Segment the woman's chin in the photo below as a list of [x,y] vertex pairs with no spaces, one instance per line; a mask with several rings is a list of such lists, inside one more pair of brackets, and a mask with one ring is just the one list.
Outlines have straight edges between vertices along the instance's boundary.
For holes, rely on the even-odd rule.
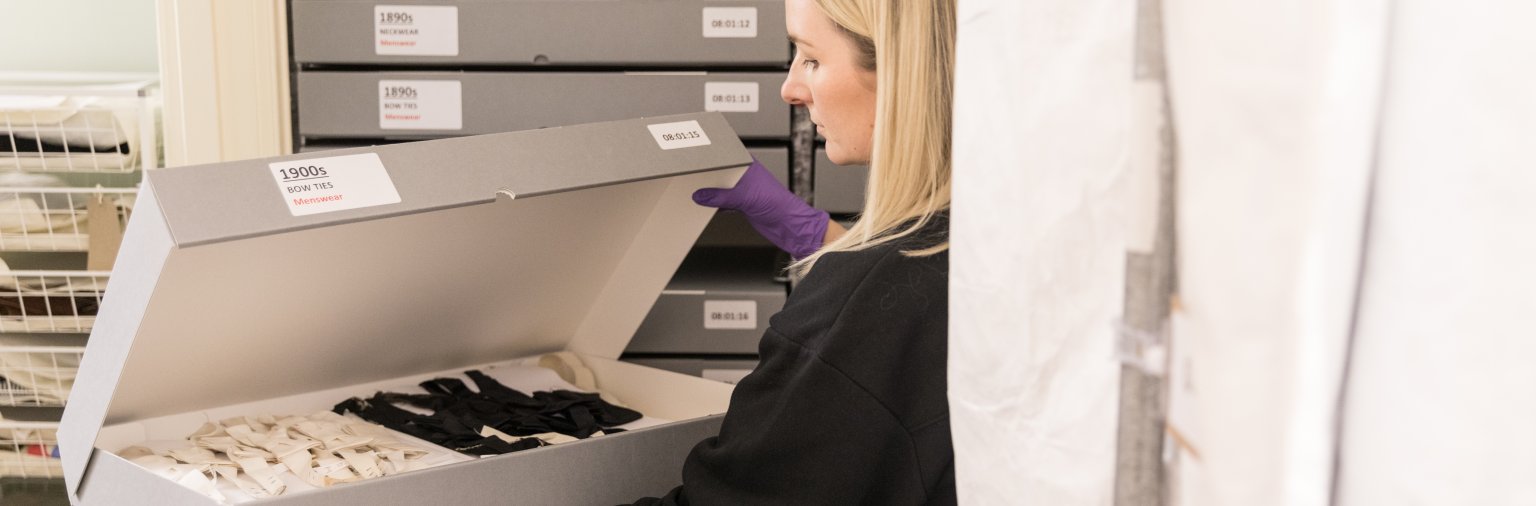
[[868,165],[868,161],[866,157],[857,156],[845,149],[839,144],[832,142],[829,138],[825,148],[827,157],[833,164],[841,166],[862,165]]

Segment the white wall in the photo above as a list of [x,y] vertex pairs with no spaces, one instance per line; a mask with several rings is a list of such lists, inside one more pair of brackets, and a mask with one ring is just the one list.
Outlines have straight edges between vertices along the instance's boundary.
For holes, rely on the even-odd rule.
[[0,70],[77,71],[108,72],[155,72],[157,68],[155,0],[0,0],[0,47],[5,47],[5,56],[0,57]]

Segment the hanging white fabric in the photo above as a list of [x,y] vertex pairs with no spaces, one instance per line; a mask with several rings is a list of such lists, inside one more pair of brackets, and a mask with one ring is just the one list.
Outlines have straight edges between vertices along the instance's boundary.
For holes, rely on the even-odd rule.
[[1359,326],[1355,339],[1345,409],[1338,506],[1431,504],[1536,505],[1536,365],[1536,197],[1536,30],[1536,3],[1515,1],[1440,2],[1424,0],[1392,0],[1392,30],[1380,147]]
[[1170,442],[1178,448],[1169,471],[1176,505],[1329,505],[1338,397],[1350,330],[1377,119],[1386,23],[1385,0],[1352,1],[1165,0],[1166,55],[1178,160],[1177,243],[1180,309],[1174,314],[1169,409]]
[[952,223],[949,390],[959,498],[965,504],[1109,505],[1113,497],[1119,370],[1112,331],[1123,297],[1126,216],[1123,207],[1128,164],[1134,13],[1134,0],[968,0],[960,2],[954,141],[954,201]]

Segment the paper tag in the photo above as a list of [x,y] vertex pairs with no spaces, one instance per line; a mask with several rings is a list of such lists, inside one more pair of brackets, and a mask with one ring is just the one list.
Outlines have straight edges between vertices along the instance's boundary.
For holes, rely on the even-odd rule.
[[704,305],[704,329],[756,329],[757,302],[749,300],[705,300]]
[[376,153],[359,154],[271,163],[269,167],[284,200],[293,216],[300,216],[396,203],[402,200]]
[[462,130],[462,86],[460,82],[443,80],[423,81],[380,80],[379,85],[379,120],[381,129],[434,130]]
[[345,461],[335,456],[327,454],[318,456],[315,462],[316,466],[315,469],[319,474],[329,475],[337,473],[343,470],[347,469],[348,465]]
[[220,477],[234,484],[242,491],[254,498],[264,496],[265,492],[260,487],[250,480],[241,478],[237,467],[229,466],[214,466],[214,470]]
[[1170,315],[1169,347],[1171,347],[1167,378],[1168,395],[1167,414],[1165,430],[1174,438],[1176,445],[1198,458],[1201,439],[1201,414],[1197,364],[1195,360],[1193,347],[1197,345],[1195,329],[1184,312],[1176,309]]
[[757,38],[757,7],[706,7],[702,9],[703,27],[702,35],[706,38]]
[[478,434],[483,437],[495,437],[507,443],[516,443],[520,438],[512,436],[487,425],[488,426],[482,426]]
[[407,463],[403,452],[398,450],[387,450],[379,454],[382,460],[386,464],[382,469],[385,475],[392,475],[408,471],[412,466]]
[[347,451],[337,452],[348,464],[358,476],[364,479],[368,479],[377,478],[383,476],[383,472],[378,466],[378,459],[375,453],[371,452],[356,452],[348,450]]
[[647,127],[654,137],[659,147],[664,150],[710,145],[710,141],[702,128],[696,120],[680,122],[648,125]]
[[702,378],[731,384],[737,384],[738,382],[753,371],[749,369],[704,369],[701,373]]
[[[533,435],[547,444],[552,445],[578,441],[580,439],[566,435],[554,432],[548,432]],[[594,437],[601,434],[601,431],[598,431],[593,434]]]
[[262,457],[254,458],[239,458],[235,459],[237,465],[270,495],[280,495],[287,487]]
[[376,5],[374,11],[375,51],[377,55],[405,55],[458,56],[458,35],[457,6],[422,6]]
[[318,486],[321,482],[313,472],[312,459],[312,455],[307,450],[286,455],[279,458],[279,461],[293,474],[298,477],[303,481]]
[[[196,471],[185,473],[175,480],[178,484],[211,498],[222,504],[226,499],[224,495],[218,491],[216,483],[208,477],[205,473]],[[246,492],[254,497],[261,497],[261,495],[248,491]]]
[[705,82],[705,111],[736,112],[759,112],[759,82]]

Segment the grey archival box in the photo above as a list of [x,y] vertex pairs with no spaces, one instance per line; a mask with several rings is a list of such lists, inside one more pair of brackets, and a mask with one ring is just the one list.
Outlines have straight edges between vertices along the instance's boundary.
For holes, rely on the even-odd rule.
[[[742,214],[731,212],[721,212],[716,214],[702,233],[697,246],[774,247],[751,227]],[[783,184],[788,185],[789,153],[786,147],[749,147],[748,152],[759,161]],[[299,148],[300,153],[313,153],[331,150],[366,147],[374,144],[350,140],[336,142],[308,143]]]
[[[665,493],[680,482],[683,458],[693,444],[717,432],[731,386],[616,360],[714,212],[689,199],[695,188],[733,185],[750,159],[722,114],[698,113],[163,169],[147,174],[117,264],[59,431],[66,482],[75,503],[113,505],[219,504],[116,454],[146,439],[181,439],[204,422],[228,416],[316,412],[400,378],[423,377],[562,351],[574,353],[592,372],[598,388],[649,416],[672,421],[665,425],[308,491],[293,491],[251,504],[314,505],[344,504],[567,505],[614,504]],[[280,180],[290,167],[328,167],[326,194],[294,193],[300,184]]]

